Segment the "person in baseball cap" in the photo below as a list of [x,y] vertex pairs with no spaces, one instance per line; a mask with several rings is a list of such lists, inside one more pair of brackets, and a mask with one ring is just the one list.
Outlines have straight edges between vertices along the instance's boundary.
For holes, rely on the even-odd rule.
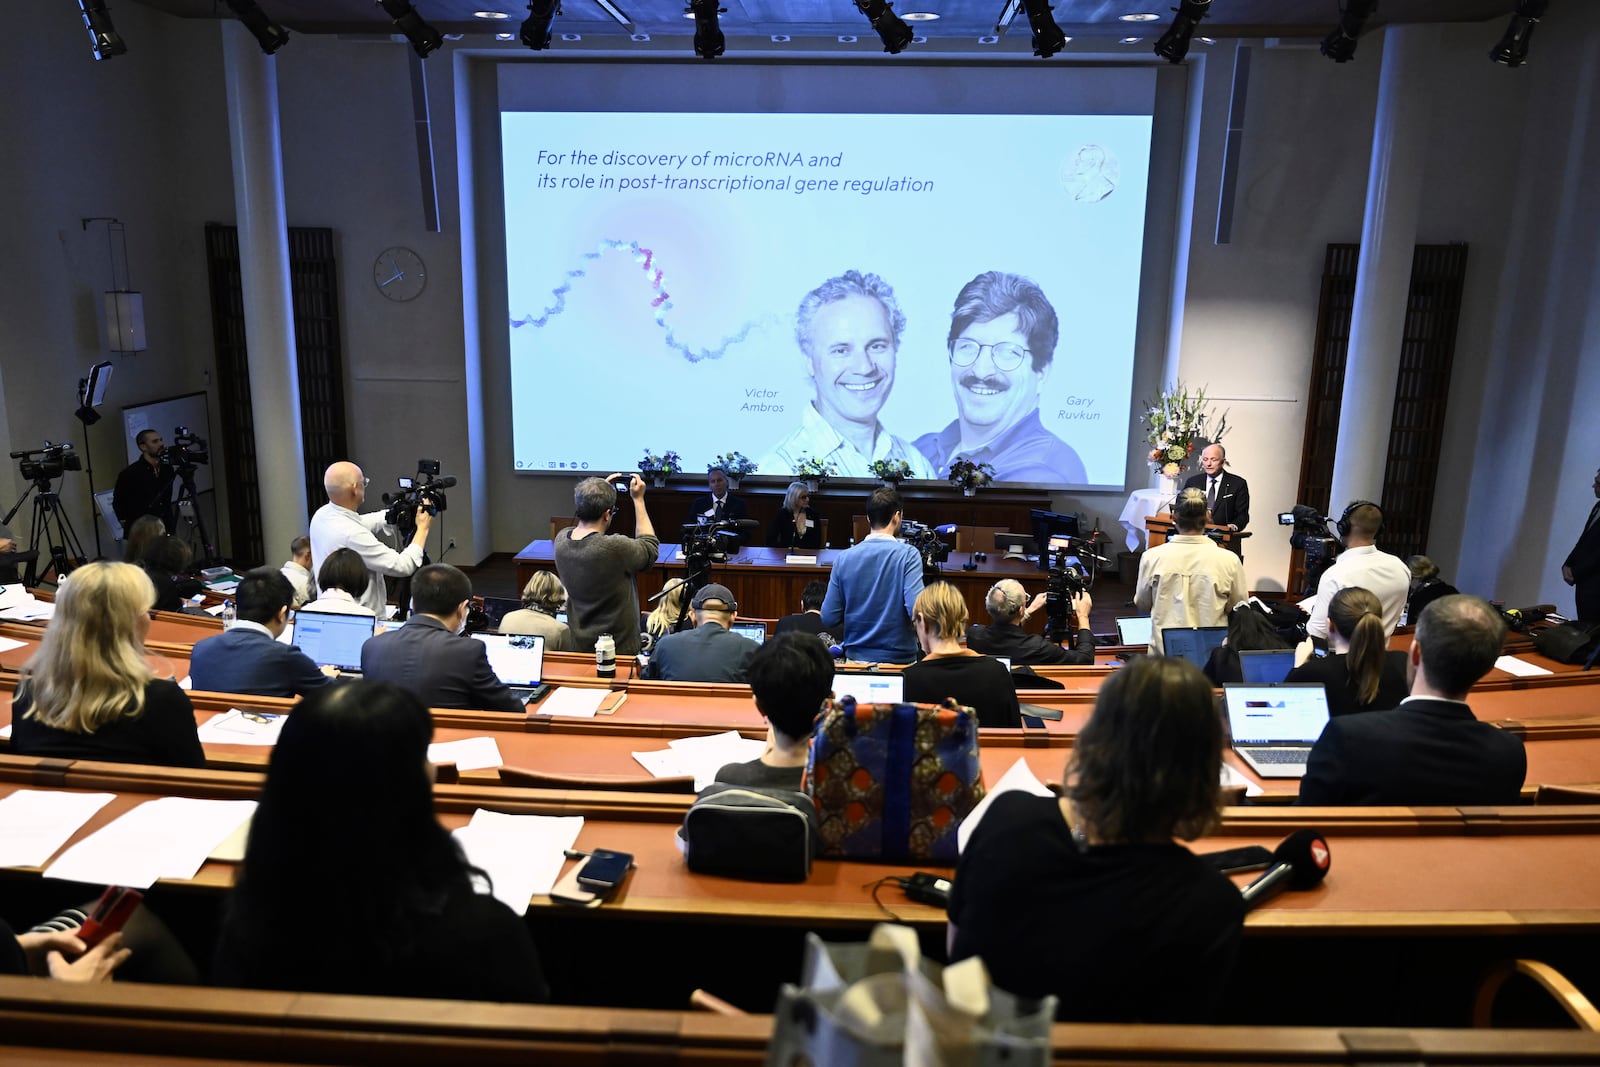
[[644,672],[644,678],[675,681],[743,683],[747,681],[746,672],[750,660],[759,646],[753,641],[729,631],[737,612],[737,603],[731,591],[722,584],[710,583],[698,590],[690,602],[695,628],[661,638],[652,652]]

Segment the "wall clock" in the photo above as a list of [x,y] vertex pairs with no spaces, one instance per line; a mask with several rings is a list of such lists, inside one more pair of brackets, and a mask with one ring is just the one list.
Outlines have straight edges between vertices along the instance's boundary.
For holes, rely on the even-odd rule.
[[409,301],[421,294],[426,284],[426,268],[419,255],[411,249],[396,245],[380,253],[374,263],[373,276],[374,283],[380,293],[387,299],[398,302]]

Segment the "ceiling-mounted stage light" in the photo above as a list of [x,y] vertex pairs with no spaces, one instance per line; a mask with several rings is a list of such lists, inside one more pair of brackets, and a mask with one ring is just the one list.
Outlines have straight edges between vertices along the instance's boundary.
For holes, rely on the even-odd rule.
[[855,0],[856,6],[869,21],[882,40],[885,51],[891,54],[898,54],[910,44],[914,36],[912,29],[894,13],[889,0]]
[[289,40],[289,32],[268,17],[254,0],[223,0],[255,38],[265,55],[272,55]]
[[725,36],[719,25],[719,14],[727,10],[718,6],[718,0],[690,0],[688,11],[692,14],[696,26],[693,41],[694,52],[699,57],[710,60],[723,54],[725,50]]
[[520,27],[519,40],[526,47],[533,50],[542,50],[550,45],[552,35],[551,26],[554,18],[562,12],[559,0],[530,0],[528,7],[529,15]]
[[127,53],[127,46],[115,29],[103,0],[78,0],[84,24],[89,33],[94,57],[98,61]]
[[1515,12],[1502,38],[1490,52],[1488,57],[1494,62],[1513,68],[1521,66],[1526,62],[1531,36],[1547,7],[1547,0],[1519,0]]
[[1056,23],[1051,13],[1051,5],[1045,0],[1023,0],[1032,32],[1033,55],[1043,58],[1048,58],[1061,50],[1069,39]]
[[1208,13],[1211,0],[1180,0],[1172,25],[1160,37],[1154,47],[1155,54],[1175,64],[1183,61],[1190,47],[1191,39],[1198,24]]
[[1342,9],[1340,21],[1321,42],[1320,49],[1322,55],[1338,63],[1344,63],[1353,59],[1359,38],[1367,21],[1377,6],[1376,0],[1349,0]]
[[425,58],[443,45],[443,39],[439,32],[423,20],[409,0],[377,0],[380,5],[393,21],[395,26],[408,40],[418,57]]

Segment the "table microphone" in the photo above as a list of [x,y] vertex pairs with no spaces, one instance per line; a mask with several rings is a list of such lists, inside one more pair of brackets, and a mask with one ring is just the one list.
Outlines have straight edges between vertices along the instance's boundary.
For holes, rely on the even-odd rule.
[[1272,864],[1266,872],[1241,890],[1247,910],[1275,896],[1286,888],[1307,889],[1315,887],[1326,877],[1331,863],[1331,853],[1325,838],[1315,830],[1302,829],[1286,837],[1274,851]]

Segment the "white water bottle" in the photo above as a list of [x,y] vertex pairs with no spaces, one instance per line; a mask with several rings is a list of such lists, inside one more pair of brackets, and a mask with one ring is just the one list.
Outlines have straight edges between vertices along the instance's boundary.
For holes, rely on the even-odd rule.
[[615,650],[614,636],[609,633],[604,633],[598,636],[595,647],[597,676],[603,679],[613,679],[616,673]]

